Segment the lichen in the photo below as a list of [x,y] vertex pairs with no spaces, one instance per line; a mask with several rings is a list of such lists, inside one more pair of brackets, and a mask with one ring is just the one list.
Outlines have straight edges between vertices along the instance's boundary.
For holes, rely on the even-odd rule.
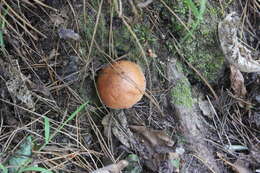
[[193,104],[192,93],[191,95],[191,90],[189,82],[187,78],[183,78],[178,81],[177,80],[176,86],[175,86],[171,89],[172,103],[175,104],[184,106],[188,108],[191,108]]

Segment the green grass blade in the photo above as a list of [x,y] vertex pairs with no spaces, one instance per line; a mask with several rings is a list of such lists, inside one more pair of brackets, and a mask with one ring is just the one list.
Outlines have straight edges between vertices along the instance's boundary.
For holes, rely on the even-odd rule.
[[0,47],[3,48],[4,48],[4,44],[3,33],[1,29],[0,32]]
[[[61,124],[54,133],[50,136],[48,141],[52,140],[55,136],[56,134],[60,132],[60,131],[65,125],[66,124],[70,121],[74,119],[77,114],[83,109],[85,108],[88,103],[89,102],[85,102],[85,103],[81,105],[70,115],[66,121],[63,121],[65,122]],[[43,144],[40,148],[39,151],[43,149],[46,145],[48,143]]]
[[7,15],[8,11],[7,9],[4,9],[4,11],[2,15],[0,16],[2,17],[0,20],[0,47],[3,48],[4,48],[4,42],[3,35],[3,31],[5,27],[5,23],[4,19],[1,19],[3,18]]
[[48,144],[49,143],[50,133],[50,125],[49,118],[45,116],[44,117],[44,122],[45,136],[45,144]]
[[5,166],[0,163],[0,173],[2,169],[3,173],[8,173],[8,170]]
[[18,173],[22,173],[28,171],[35,171],[43,173],[51,173],[53,172],[44,168],[38,167],[26,167],[28,168],[24,168],[20,169]]
[[199,17],[198,19],[201,20],[203,19],[203,16],[206,10],[206,8],[207,0],[201,0],[200,3]]
[[85,108],[85,106],[89,103],[87,102],[81,105],[70,115],[66,121],[59,126],[55,133],[51,136],[50,141],[56,134],[57,133],[66,125],[64,124],[66,124],[70,121],[74,119],[77,114],[84,108]]
[[192,0],[186,0],[186,2],[188,6],[188,8],[189,6],[193,14],[196,18],[199,16],[199,11],[196,6]]
[[185,42],[197,28],[203,19],[203,16],[206,10],[206,8],[207,0],[200,0],[200,8],[198,12],[198,10],[194,3],[193,4],[192,0],[186,0],[186,1],[188,5],[191,9],[193,13],[196,18],[196,21],[192,24],[190,32],[186,34],[182,40],[181,39],[181,43]]

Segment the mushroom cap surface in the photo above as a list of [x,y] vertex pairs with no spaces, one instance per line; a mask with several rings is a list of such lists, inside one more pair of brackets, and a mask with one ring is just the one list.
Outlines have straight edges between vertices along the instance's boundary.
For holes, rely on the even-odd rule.
[[122,109],[131,107],[141,99],[145,92],[146,84],[145,77],[139,65],[136,64],[130,61],[122,60],[113,63],[109,65],[102,69],[100,74],[97,80],[97,87],[100,98],[105,105],[111,108],[116,109]]

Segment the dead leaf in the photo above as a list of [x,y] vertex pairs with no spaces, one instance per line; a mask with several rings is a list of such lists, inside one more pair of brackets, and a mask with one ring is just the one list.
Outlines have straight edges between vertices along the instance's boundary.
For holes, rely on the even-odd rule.
[[154,147],[157,146],[168,146],[170,147],[174,145],[174,143],[170,137],[163,131],[155,130],[147,128],[143,126],[130,126],[131,129],[140,134]]
[[219,38],[223,52],[225,56],[225,57],[229,63],[239,69],[239,71],[244,72],[260,72],[260,65],[257,61],[253,59],[251,51],[246,47],[239,41],[237,32],[240,25],[240,19],[236,12],[231,12],[233,13],[228,14],[225,19],[221,22],[219,23],[218,28],[218,32]]
[[9,74],[9,78],[6,82],[6,85],[8,90],[11,95],[14,102],[14,103],[18,103],[16,102],[19,101],[25,104],[29,109],[34,110],[35,108],[35,104],[32,97],[32,93],[28,88],[26,84],[27,78],[22,73],[19,65],[18,60],[14,60],[13,59],[12,64],[8,64],[7,70]]
[[235,66],[231,65],[230,66],[230,75],[231,87],[233,90],[236,96],[240,98],[244,98],[247,92],[247,91],[244,84],[244,78],[242,74]]
[[113,115],[111,112],[111,114],[107,114],[102,120],[102,124],[104,127],[104,133],[107,138],[111,137],[112,132],[113,134],[120,142],[126,146],[126,147],[131,148],[133,139],[133,135],[129,128],[128,129],[128,125],[126,117],[123,111],[120,111],[120,112]]
[[242,160],[238,160],[234,163],[232,163],[225,159],[223,154],[222,153],[218,153],[217,151],[217,156],[222,160],[226,163],[224,164],[226,164],[232,167],[233,170],[237,173],[252,173],[252,171],[245,167],[243,162]]
[[71,39],[76,41],[80,39],[80,37],[78,33],[75,33],[75,31],[71,29],[65,29],[63,28],[59,30],[58,33],[60,38],[63,39],[67,40]]
[[60,54],[57,49],[52,49],[49,55],[49,56],[44,58],[39,61],[40,63],[45,62],[54,58],[60,55]]
[[149,168],[154,171],[158,171],[159,165],[160,163],[165,161],[165,154],[168,153],[173,152],[173,147],[174,143],[168,135],[163,131],[150,129],[144,126],[129,126],[125,115],[123,111],[121,111],[114,114],[109,114],[103,118],[102,123],[104,127],[104,134],[109,138],[112,134],[123,144],[127,147],[137,152],[139,157],[143,160],[145,165]]
[[137,6],[140,8],[145,8],[146,7],[154,1],[152,0],[147,0],[143,2],[138,2]]
[[127,166],[128,166],[128,161],[124,160],[119,161],[118,163],[109,165],[104,167],[91,172],[92,173],[118,173],[122,170]]
[[148,49],[147,51],[147,55],[150,57],[155,58],[157,58],[157,56],[153,51],[152,49]]
[[210,103],[206,100],[199,99],[198,101],[198,105],[203,114],[204,115],[210,118],[213,118],[214,114],[212,109]]
[[180,158],[179,154],[174,152],[171,152],[167,154],[167,159],[161,163],[159,167],[159,171],[157,172],[162,173],[178,173],[180,170]]
[[53,26],[58,26],[64,24],[65,22],[64,18],[59,15],[53,14],[49,16],[51,17],[50,18],[51,22],[55,25]]
[[232,165],[235,172],[240,173],[252,173],[249,169],[239,164],[236,163]]
[[51,96],[51,93],[49,89],[42,84],[40,83],[36,84],[29,80],[27,80],[28,85],[29,83],[30,90],[36,93],[42,93],[43,95],[48,97]]

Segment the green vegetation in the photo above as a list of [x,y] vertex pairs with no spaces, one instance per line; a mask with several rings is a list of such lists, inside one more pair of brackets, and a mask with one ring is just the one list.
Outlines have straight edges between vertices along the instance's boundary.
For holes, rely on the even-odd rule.
[[32,146],[33,148],[32,137],[30,136],[28,136],[21,144],[19,147],[19,149],[15,152],[14,156],[11,157],[8,162],[8,166],[10,166],[12,167],[8,169],[8,172],[13,173],[19,172],[18,171],[19,169],[25,166],[32,161],[31,157],[32,153]]
[[1,50],[3,50],[5,45],[4,43],[3,32],[4,28],[5,30],[5,17],[8,13],[8,10],[4,9],[3,12],[3,14],[0,14],[0,46]]
[[187,78],[184,78],[182,79],[176,83],[176,87],[175,85],[171,90],[172,102],[175,104],[184,106],[188,108],[191,108],[193,104],[193,101],[191,93],[191,88],[189,82]]
[[129,154],[127,158],[126,158],[129,163],[129,164],[126,168],[124,172],[125,173],[141,173],[142,171],[142,167],[140,165],[140,160],[136,154]]
[[[12,157],[8,160],[8,165],[7,163],[8,168],[10,165],[11,169],[10,167],[8,170],[5,165],[0,164],[0,170],[3,170],[4,173],[7,173],[7,170],[11,173],[16,173],[16,172],[20,173],[28,171],[37,171],[47,173],[52,173],[52,171],[47,170],[44,168],[32,166],[28,166],[32,161],[31,156],[32,158],[32,149],[34,145],[34,143],[31,136],[28,136],[21,144],[18,149]],[[66,125],[77,116],[79,112],[83,110],[87,105],[88,103],[86,102],[80,106],[62,123],[50,137],[50,125],[49,120],[48,118],[44,116],[44,120],[45,138],[45,143],[39,148],[35,147],[38,151],[42,150],[49,142],[51,140],[60,132],[65,125]]]
[[[177,144],[184,147],[189,146],[188,138],[178,126],[183,124],[171,115],[173,104],[189,110],[196,102],[192,94],[190,78],[193,84],[201,84],[199,75],[192,71],[190,64],[207,79],[202,81],[207,84],[215,80],[224,61],[224,57],[218,44],[217,27],[226,4],[217,1],[203,0],[163,0],[155,1],[143,8],[139,8],[136,0],[131,1],[111,0],[97,0],[70,2],[59,4],[57,0],[42,6],[42,1],[34,1],[33,8],[26,1],[16,2],[4,0],[0,20],[0,46],[5,52],[0,53],[3,57],[6,64],[15,60],[24,80],[33,94],[35,102],[35,109],[31,110],[15,100],[15,96],[8,94],[5,83],[10,79],[4,63],[0,70],[3,74],[3,97],[0,104],[4,106],[1,113],[2,131],[1,144],[3,151],[0,155],[0,160],[5,160],[0,165],[0,172],[6,173],[39,172],[78,172],[82,171],[89,172],[99,167],[125,159],[130,163],[122,172],[129,173],[139,173],[149,168],[146,161],[163,163],[168,152],[160,148],[150,148],[157,145],[152,141],[146,140],[147,136],[132,129],[132,125],[147,126],[152,129],[162,129],[168,132]],[[100,103],[96,89],[96,78],[99,74],[100,69],[105,65],[119,59],[125,59],[137,62],[142,67],[146,77],[147,89],[144,97],[134,107],[120,111],[120,116],[115,116],[115,112],[119,111],[111,109]],[[80,40],[68,40],[59,37],[57,33],[62,27],[70,29],[80,34]],[[176,82],[168,72],[171,60],[177,60],[176,69],[189,77],[182,77]],[[126,133],[130,139],[126,147],[129,152],[118,152],[118,147],[124,146],[124,140],[120,146],[120,135],[124,137]],[[177,169],[184,167],[178,158],[167,161]],[[161,147],[166,142],[164,138],[156,139]],[[52,21],[55,17],[63,23],[58,26]],[[113,127],[124,128],[122,132],[115,133]],[[110,118],[104,124],[104,116],[111,114]],[[77,77],[69,79],[72,73]],[[183,62],[188,62],[189,68]],[[159,156],[153,158],[154,153]],[[4,8],[8,9],[9,15]],[[168,100],[169,94],[172,99]],[[43,32],[45,37],[39,33]],[[11,8],[7,7],[9,3]]]
[[170,160],[171,164],[177,169],[179,170],[180,166],[180,160],[181,162],[180,158],[178,158]]
[[[187,28],[185,28],[183,24],[176,20],[172,22],[171,26],[168,28],[172,29],[172,33],[180,38],[180,47],[187,61],[193,65],[205,78],[211,82],[215,80],[224,62],[224,56],[221,50],[218,46],[217,28],[220,18],[219,16],[220,8],[212,3],[208,4],[206,0],[201,0],[196,3],[190,0],[178,0],[176,4],[171,7],[174,11],[184,23]],[[168,49],[174,53],[177,51],[169,40],[167,43]],[[195,79],[200,80],[198,76],[192,71],[188,71]],[[189,17],[190,11],[192,12],[192,16]],[[189,31],[186,31],[188,27]],[[181,6],[182,8],[178,8]]]
[[72,113],[70,115],[55,131],[50,137],[50,134],[49,133],[50,129],[50,125],[47,119],[45,117],[45,144],[44,144],[38,149],[39,151],[43,149],[48,143],[48,141],[52,140],[64,127],[66,125],[78,115],[78,113],[82,111],[88,104],[88,102],[86,102],[82,104]]
[[203,18],[204,12],[205,14],[207,0],[200,0],[199,3],[199,10],[198,8],[192,0],[184,0],[185,3],[188,8],[191,9],[192,13],[193,14],[195,18],[194,23],[193,21],[191,25],[191,29],[188,33],[182,40],[183,41],[184,41],[192,35],[195,30],[196,30],[199,25],[203,20]]
[[138,24],[134,25],[133,29],[139,39],[139,40],[142,44],[147,43],[150,45],[154,44],[157,40],[157,39],[153,34],[152,36],[151,29],[146,25],[141,24]]
[[[101,14],[95,13],[99,10],[97,5],[92,8],[95,8],[95,11],[90,11],[91,14],[87,14],[81,17],[81,24],[84,29],[84,40],[88,40],[88,42],[81,42],[81,46],[84,50],[86,46],[88,51],[82,51],[83,53],[91,51],[91,56],[89,57],[94,57],[98,59],[102,63],[106,63],[114,59],[123,55],[127,54],[131,57],[132,54],[136,55],[139,52],[136,46],[135,42],[126,26],[123,24],[122,20],[118,17],[116,13],[113,9],[109,10],[103,10]],[[146,40],[146,34],[140,29],[142,28],[137,28],[138,34],[144,34],[142,38]],[[92,47],[90,47],[90,42],[93,38],[93,36],[95,41]],[[98,14],[99,16],[99,20],[97,20]]]
[[0,163],[0,171],[3,171],[3,173],[8,173],[8,169],[3,165]]
[[52,173],[52,171],[39,167],[25,167],[27,168],[23,168],[18,171],[18,173],[21,173],[31,171],[35,171],[43,173]]
[[45,144],[48,144],[50,139],[50,125],[49,118],[45,116],[44,117],[44,128],[45,136],[44,134],[45,138]]

